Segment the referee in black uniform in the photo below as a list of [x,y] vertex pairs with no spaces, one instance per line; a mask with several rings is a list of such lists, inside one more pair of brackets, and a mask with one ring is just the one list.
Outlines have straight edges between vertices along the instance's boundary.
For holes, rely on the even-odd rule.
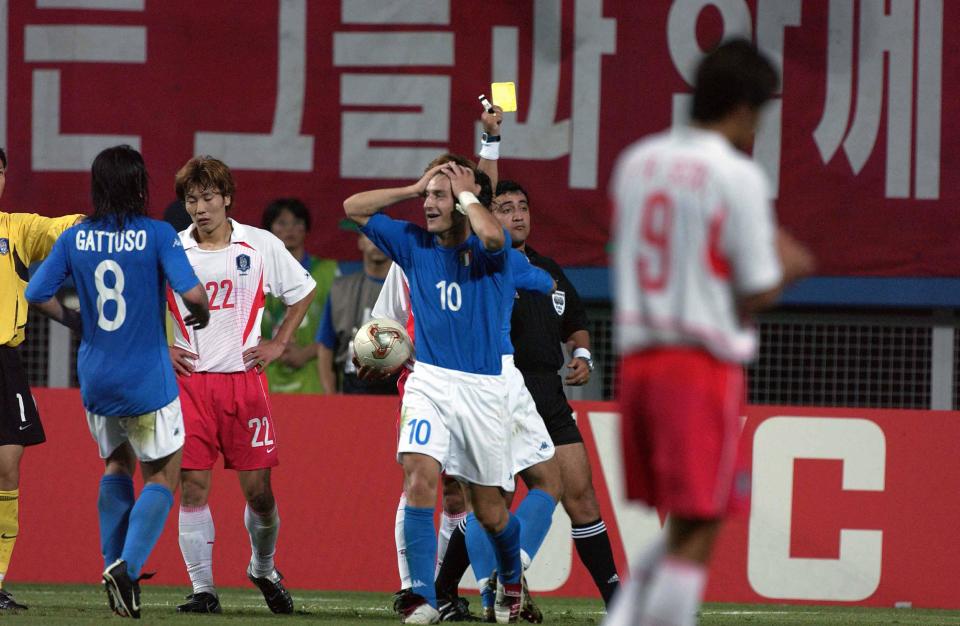
[[[552,438],[561,470],[563,489],[562,504],[572,522],[572,533],[579,557],[589,571],[605,602],[609,603],[619,581],[606,528],[601,516],[593,486],[590,466],[583,440],[563,390],[563,385],[582,385],[588,382],[593,366],[589,349],[586,312],[577,292],[556,262],[538,253],[526,244],[530,231],[529,193],[515,181],[503,180],[498,183],[492,208],[494,214],[511,235],[513,246],[524,253],[532,264],[548,272],[557,281],[557,290],[549,296],[519,289],[511,320],[511,338],[515,351],[515,364],[520,371]],[[567,373],[563,380],[557,372],[565,365],[561,343],[571,345],[573,357],[566,365]]]

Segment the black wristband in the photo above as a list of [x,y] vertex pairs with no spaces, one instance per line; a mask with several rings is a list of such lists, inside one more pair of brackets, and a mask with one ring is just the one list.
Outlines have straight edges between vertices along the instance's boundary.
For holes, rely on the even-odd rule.
[[492,143],[499,142],[502,138],[498,135],[489,135],[484,132],[481,136],[482,141],[486,143]]

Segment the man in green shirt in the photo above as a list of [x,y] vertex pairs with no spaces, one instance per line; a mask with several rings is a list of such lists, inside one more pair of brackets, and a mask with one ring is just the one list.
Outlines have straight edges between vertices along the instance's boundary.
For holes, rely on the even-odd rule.
[[[262,227],[271,232],[284,242],[287,249],[313,277],[317,284],[314,298],[293,338],[281,357],[267,366],[266,371],[271,393],[322,393],[336,390],[325,390],[319,378],[316,364],[317,346],[314,338],[322,317],[325,304],[331,284],[340,275],[337,260],[317,258],[305,251],[305,239],[311,225],[310,213],[304,204],[297,198],[282,198],[274,201],[265,209],[262,220]],[[279,299],[267,295],[262,322],[262,335],[270,338],[282,322],[285,306]]]

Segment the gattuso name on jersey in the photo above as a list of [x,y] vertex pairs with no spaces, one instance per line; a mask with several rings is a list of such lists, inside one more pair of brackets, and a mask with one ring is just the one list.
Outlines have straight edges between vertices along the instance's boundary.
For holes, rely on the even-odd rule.
[[80,251],[90,251],[111,253],[129,251],[144,250],[147,243],[147,233],[143,230],[125,230],[121,232],[98,231],[92,230],[78,230],[76,236],[76,249]]

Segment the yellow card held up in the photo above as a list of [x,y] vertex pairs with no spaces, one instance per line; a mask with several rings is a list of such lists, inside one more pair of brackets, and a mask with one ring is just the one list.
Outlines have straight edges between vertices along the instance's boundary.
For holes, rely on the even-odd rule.
[[492,99],[494,104],[501,107],[504,112],[515,112],[517,109],[517,105],[515,85],[513,82],[499,82],[491,84]]

